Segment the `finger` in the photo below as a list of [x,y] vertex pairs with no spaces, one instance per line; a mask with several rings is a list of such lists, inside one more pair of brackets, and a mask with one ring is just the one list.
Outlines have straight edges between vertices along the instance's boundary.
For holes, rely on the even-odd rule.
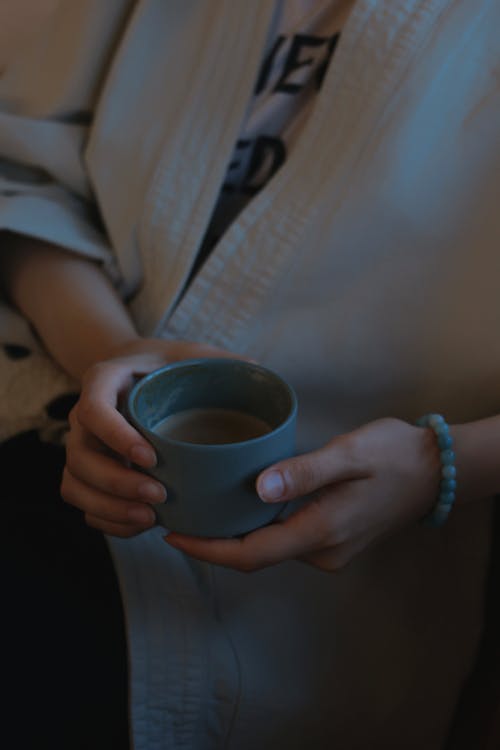
[[80,426],[94,435],[103,443],[117,453],[132,462],[145,468],[150,468],[156,464],[156,456],[152,447],[117,410],[118,395],[133,384],[133,375],[129,363],[114,362],[98,364],[91,369],[86,376],[80,400],[72,412],[72,419],[78,421]]
[[164,540],[174,547],[197,559],[246,572],[254,571],[284,561],[298,558],[314,550],[318,550],[326,546],[329,535],[326,528],[324,512],[318,503],[313,500],[283,522],[277,522],[237,539],[204,539],[171,533]]
[[153,509],[143,503],[114,497],[89,486],[75,477],[74,478],[66,467],[63,472],[61,487],[61,494],[64,500],[85,513],[113,523],[123,524],[138,525],[144,528],[149,528],[155,523],[156,519]]
[[124,538],[130,538],[144,532],[146,529],[140,525],[113,523],[89,514],[85,514],[85,520],[87,525],[105,534],[112,536]]
[[[73,419],[77,420],[107,446],[128,460],[144,468],[152,468],[156,463],[156,456],[152,446],[148,442],[120,413],[117,408],[119,396],[134,383],[134,376],[142,376],[166,364],[165,357],[158,352],[144,352],[139,349],[136,355],[128,355],[110,362],[99,363],[88,370],[85,375],[80,399],[73,412]],[[194,348],[198,357],[212,358],[216,357],[245,359],[249,358],[213,346],[188,342],[179,342],[176,346],[176,359],[192,358]]]
[[367,467],[361,464],[357,456],[355,441],[353,435],[342,435],[317,450],[288,459],[278,463],[262,472],[257,479],[256,488],[261,499],[265,502],[282,502],[308,495],[332,483],[365,477],[369,475]]
[[316,552],[311,552],[301,556],[299,560],[326,572],[339,572],[349,564],[353,559],[367,548],[372,540],[371,538],[362,536],[361,538],[341,544]]
[[142,473],[126,466],[115,458],[102,452],[102,445],[88,433],[74,431],[75,433],[68,441],[66,455],[66,466],[71,475],[90,486],[110,495],[132,500],[139,500],[145,502],[159,503],[166,500],[166,491],[162,484]]

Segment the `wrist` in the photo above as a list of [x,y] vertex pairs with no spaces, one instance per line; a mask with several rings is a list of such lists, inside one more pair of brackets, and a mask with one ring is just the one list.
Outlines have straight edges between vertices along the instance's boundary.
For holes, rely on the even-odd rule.
[[457,484],[456,503],[460,504],[493,496],[500,493],[500,415],[472,422],[453,425],[449,427],[454,440],[454,448],[456,456],[457,478]]
[[124,333],[124,335],[114,337],[109,343],[99,361],[108,360],[130,356],[151,350],[151,343],[152,339],[145,338],[136,333]]
[[145,367],[144,372],[162,367],[173,361],[190,357],[185,345],[175,342],[167,341],[161,338],[145,337],[136,334],[112,341],[110,346],[106,350],[103,356],[99,358],[98,362],[128,359],[137,363],[141,370]]

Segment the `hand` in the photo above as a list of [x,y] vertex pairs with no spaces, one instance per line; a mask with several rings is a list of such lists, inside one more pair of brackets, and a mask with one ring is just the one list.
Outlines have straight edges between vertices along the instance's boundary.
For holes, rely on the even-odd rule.
[[150,504],[165,501],[166,493],[161,483],[130,467],[131,462],[146,469],[155,466],[156,457],[152,447],[128,422],[117,409],[120,396],[132,386],[135,377],[144,375],[172,361],[203,357],[229,357],[234,355],[214,347],[187,342],[170,342],[157,339],[135,339],[113,352],[111,358],[92,366],[83,376],[81,395],[69,418],[70,427],[66,445],[66,464],[62,478],[61,493],[65,501],[83,511],[87,524],[108,534],[123,537],[134,536],[155,524],[155,516]]
[[169,544],[195,558],[243,571],[252,571],[290,559],[299,559],[325,571],[336,571],[374,542],[421,518],[430,511],[437,499],[440,474],[440,457],[434,436],[430,430],[419,428],[397,419],[388,418],[372,422],[350,433],[336,437],[319,450],[283,461],[265,470],[257,479],[257,491],[263,501],[280,503],[311,495],[310,499],[295,513],[285,520],[276,522],[238,539],[203,539],[170,533],[165,539]]

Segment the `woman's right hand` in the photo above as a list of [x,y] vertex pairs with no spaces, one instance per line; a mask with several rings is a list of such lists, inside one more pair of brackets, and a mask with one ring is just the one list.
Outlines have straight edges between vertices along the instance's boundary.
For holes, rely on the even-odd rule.
[[137,378],[174,361],[203,357],[231,357],[236,355],[210,346],[189,342],[167,341],[156,339],[137,339],[114,351],[110,358],[92,366],[84,373],[80,398],[70,414],[66,448],[66,464],[62,479],[61,492],[63,499],[84,513],[87,524],[107,534],[122,537],[131,537],[155,525],[155,516],[151,505],[166,500],[166,493],[162,484],[130,466],[135,464],[146,469],[155,466],[156,458],[153,448],[144,438],[124,417],[118,409],[120,399]]

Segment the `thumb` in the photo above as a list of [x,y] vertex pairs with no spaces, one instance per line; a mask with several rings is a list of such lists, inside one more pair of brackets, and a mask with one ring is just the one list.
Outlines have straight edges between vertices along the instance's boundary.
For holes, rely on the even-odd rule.
[[257,479],[256,488],[259,497],[265,502],[284,502],[310,494],[332,483],[370,476],[368,467],[363,466],[357,458],[348,434],[337,438],[317,450],[282,461],[264,470]]

